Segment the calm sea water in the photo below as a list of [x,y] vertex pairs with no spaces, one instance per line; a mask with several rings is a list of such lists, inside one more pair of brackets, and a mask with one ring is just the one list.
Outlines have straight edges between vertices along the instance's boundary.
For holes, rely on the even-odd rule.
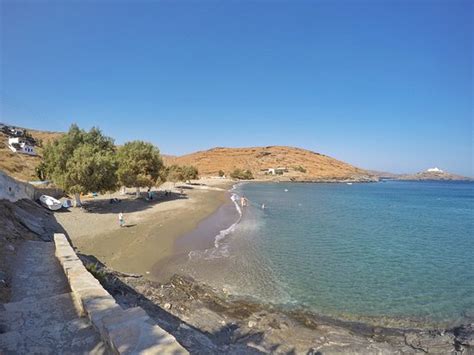
[[304,306],[318,313],[340,318],[364,320],[387,324],[425,324],[452,325],[474,320],[474,184],[447,182],[386,182],[370,184],[275,184],[252,183],[240,185],[233,192],[250,200],[250,206],[244,209],[238,224],[218,235],[212,248],[191,252],[187,261],[180,266],[182,270],[203,281],[232,293],[286,306]]

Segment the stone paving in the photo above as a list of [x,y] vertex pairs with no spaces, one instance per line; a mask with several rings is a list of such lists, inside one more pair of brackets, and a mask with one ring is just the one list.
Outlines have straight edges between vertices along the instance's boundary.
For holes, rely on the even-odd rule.
[[110,352],[88,319],[80,315],[62,268],[55,256],[55,247],[54,243],[35,241],[24,241],[18,251],[12,282],[12,295],[10,303],[0,305],[0,354],[58,354],[62,353],[75,354],[105,354]]

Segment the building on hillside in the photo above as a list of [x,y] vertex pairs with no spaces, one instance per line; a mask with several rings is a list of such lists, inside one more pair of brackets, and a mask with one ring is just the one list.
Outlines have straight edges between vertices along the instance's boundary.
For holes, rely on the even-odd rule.
[[444,171],[436,167],[432,168],[430,168],[426,170],[426,172],[437,173],[443,173]]
[[34,151],[34,146],[30,144],[24,139],[17,137],[13,138],[9,138],[8,141],[8,146],[13,152],[17,153],[21,153],[35,156],[36,154],[35,149]]
[[287,168],[279,167],[277,168],[272,168],[264,169],[265,174],[274,175],[281,175],[286,172],[288,172],[288,170]]

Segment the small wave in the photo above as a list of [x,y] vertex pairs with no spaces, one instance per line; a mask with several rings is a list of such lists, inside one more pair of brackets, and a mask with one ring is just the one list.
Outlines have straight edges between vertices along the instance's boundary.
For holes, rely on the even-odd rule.
[[238,194],[232,193],[230,197],[239,215],[238,220],[229,227],[225,229],[220,231],[216,236],[214,242],[214,248],[207,249],[202,251],[191,251],[188,255],[190,259],[203,258],[207,260],[219,258],[224,257],[228,257],[229,255],[228,245],[223,244],[223,240],[230,234],[235,230],[235,228],[240,222],[242,218],[242,210],[238,202],[240,198]]

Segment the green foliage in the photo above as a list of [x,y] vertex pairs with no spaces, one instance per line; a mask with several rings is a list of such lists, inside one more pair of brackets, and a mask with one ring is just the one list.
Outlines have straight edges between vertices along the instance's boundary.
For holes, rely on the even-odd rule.
[[142,142],[144,141],[131,141],[133,142],[128,142],[118,150],[118,166],[117,175],[119,183],[123,186],[130,187],[150,187],[163,180],[162,172],[164,168],[160,153],[158,149],[150,143]]
[[184,181],[184,175],[182,167],[178,165],[174,164],[166,168],[166,172],[165,177],[166,175],[166,180],[175,183],[180,181]]
[[193,179],[197,179],[199,174],[198,170],[196,167],[192,166],[183,166],[182,168],[184,180],[187,181],[189,181]]
[[296,166],[295,165],[294,170],[302,173],[306,173],[307,171],[304,167],[300,165],[301,166]]
[[252,172],[249,170],[243,170],[238,168],[231,172],[230,177],[234,179],[247,180],[255,179],[254,178]]
[[51,179],[56,185],[68,192],[75,193],[104,192],[114,190],[117,182],[116,175],[117,165],[115,155],[115,147],[112,139],[103,135],[99,129],[93,128],[88,132],[82,130],[76,125],[72,125],[67,133],[56,140],[46,144],[43,150],[43,162],[40,168],[41,172],[43,178]]
[[107,274],[106,273],[103,269],[99,268],[98,264],[96,263],[87,263],[85,266],[88,271],[100,282],[103,283],[106,279]]
[[46,176],[44,163],[42,161],[35,169],[36,176],[37,176],[39,180],[43,181],[46,180]]
[[221,177],[224,177],[225,176],[225,172],[223,170],[219,170],[218,174],[220,178]]
[[175,164],[170,166],[166,170],[166,181],[177,182],[182,181],[182,182],[186,181],[190,181],[192,179],[198,179],[198,169],[193,166],[180,166]]

